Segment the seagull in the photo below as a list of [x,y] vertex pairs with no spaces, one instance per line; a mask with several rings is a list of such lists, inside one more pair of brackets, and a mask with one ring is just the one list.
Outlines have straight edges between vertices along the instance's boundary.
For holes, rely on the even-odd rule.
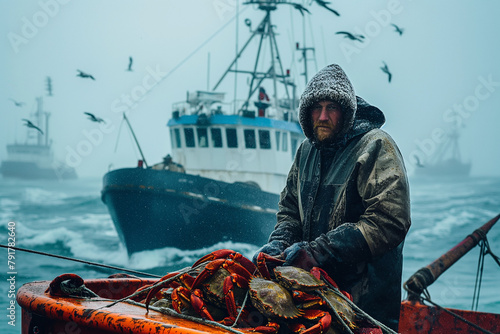
[[129,57],[129,63],[127,71],[132,71],[133,58],[131,57]]
[[419,157],[415,155],[416,165],[416,166],[421,168],[425,167],[421,162],[419,158],[417,158]]
[[43,131],[38,127],[35,125],[30,121],[26,119],[21,119],[26,122],[24,125],[30,128],[31,128],[38,130],[43,136]]
[[320,0],[314,0],[317,4],[321,6],[338,16],[340,16],[340,14],[335,10],[327,6],[327,5],[331,3],[326,1]]
[[99,123],[105,123],[105,121],[101,118],[96,117],[94,114],[88,112],[84,112],[84,114],[86,114],[91,121]]
[[357,34],[353,34],[349,32],[343,31],[339,31],[335,34],[344,35],[344,37],[349,39],[352,40],[362,42],[365,37],[362,35]]
[[386,63],[384,62],[383,61],[384,67],[380,67],[381,70],[388,75],[388,82],[391,82],[392,76],[391,72],[390,72]]
[[95,80],[95,78],[91,75],[87,73],[80,71],[82,70],[77,70],[79,73],[76,75],[83,78],[89,78],[93,80]]
[[310,14],[310,11],[306,8],[303,6],[299,4],[293,4],[294,8],[300,11],[301,15],[304,16],[304,12],[306,12]]
[[395,24],[391,24],[395,29],[396,32],[399,33],[400,37],[403,33],[404,29],[399,27]]
[[26,103],[18,101],[17,101],[11,98],[9,99],[12,101],[14,101],[12,102],[16,105],[14,106],[21,107]]

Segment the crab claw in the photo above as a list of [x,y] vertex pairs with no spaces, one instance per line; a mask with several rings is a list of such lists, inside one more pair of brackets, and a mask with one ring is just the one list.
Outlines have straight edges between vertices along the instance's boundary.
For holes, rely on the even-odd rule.
[[319,319],[318,323],[302,332],[300,334],[315,334],[322,333],[326,332],[329,328],[331,323],[331,316],[328,312],[317,310],[305,310],[303,316],[307,319],[312,320]]
[[269,322],[266,326],[260,326],[253,328],[240,328],[240,329],[253,332],[258,332],[268,334],[273,334],[278,332],[280,326],[279,325],[279,324],[273,322]]
[[191,293],[187,288],[180,286],[179,287],[173,290],[171,295],[172,301],[172,306],[175,311],[179,313],[183,312],[182,311],[182,308],[184,308],[188,307],[190,301]]
[[269,267],[270,266],[277,267],[275,266],[281,265],[285,263],[285,262],[286,261],[276,257],[274,257],[262,252],[258,254],[257,261],[257,266],[260,272],[264,278],[271,279],[271,277]]
[[165,287],[169,286],[173,286],[177,287],[181,285],[177,283],[177,282],[169,280],[170,279],[179,274],[180,273],[174,272],[173,272],[162,277],[159,281],[155,283],[154,287],[151,289],[147,295],[145,302],[146,308],[146,313],[148,313],[149,309],[149,304],[151,300],[159,291]]

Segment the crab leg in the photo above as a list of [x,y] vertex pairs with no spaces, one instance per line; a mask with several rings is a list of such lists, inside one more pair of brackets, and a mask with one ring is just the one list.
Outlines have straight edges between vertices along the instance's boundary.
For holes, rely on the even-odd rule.
[[200,289],[196,289],[192,291],[190,299],[191,299],[191,303],[196,312],[203,318],[209,320],[214,321],[213,317],[207,309],[205,302],[203,300],[203,294]]
[[240,329],[253,332],[258,332],[268,334],[273,334],[278,332],[280,326],[276,323],[272,322],[270,322],[265,326],[260,326],[252,328],[240,328]]
[[234,292],[233,294],[234,285],[235,283],[238,287],[248,289],[249,280],[235,273],[225,278],[223,288],[227,310],[230,316],[235,319],[238,316],[238,312],[234,298]]
[[337,284],[326,272],[326,271],[318,267],[313,267],[310,272],[318,279],[322,279],[323,278],[326,282],[330,284],[337,289],[348,298],[352,301],[353,301],[353,299],[351,295],[347,292],[343,290],[340,290],[339,286]]
[[[152,298],[162,289],[166,287],[178,287],[182,285],[177,282],[169,280],[175,276],[180,274],[178,272],[174,272],[166,275],[159,280],[155,285],[149,292],[146,298],[145,304],[147,313],[149,309],[149,304]],[[182,283],[186,284],[189,289],[191,282],[195,281],[189,274],[181,274],[178,278]]]
[[235,273],[243,277],[249,281],[252,276],[248,270],[238,263],[230,259],[219,259],[213,261],[209,263],[201,273],[197,276],[192,285],[191,289],[197,288],[204,280],[211,276],[221,267],[222,267],[231,273]]
[[191,293],[187,288],[180,286],[173,290],[171,295],[172,301],[172,306],[175,311],[179,313],[181,313],[183,308],[187,308],[189,306]]
[[256,273],[256,266],[248,259],[243,256],[239,253],[229,249],[221,249],[210,253],[202,257],[193,264],[193,268],[202,263],[207,261],[211,261],[221,259],[230,259],[242,265],[245,269],[251,273]]
[[260,272],[264,278],[269,279],[271,279],[271,273],[270,275],[269,265],[272,265],[271,264],[275,267],[279,265],[281,265],[285,263],[285,261],[276,257],[271,256],[267,254],[260,252],[257,258],[257,267]]

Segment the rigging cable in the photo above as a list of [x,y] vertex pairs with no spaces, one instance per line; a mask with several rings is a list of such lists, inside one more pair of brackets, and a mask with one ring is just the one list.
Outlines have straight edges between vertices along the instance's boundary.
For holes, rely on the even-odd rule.
[[132,273],[157,278],[161,278],[162,276],[157,275],[128,269],[107,265],[89,261],[72,258],[53,254],[32,250],[23,248],[4,245],[0,243],[0,247],[3,248],[20,251],[40,255],[57,258],[72,261],[86,264],[94,266],[100,267]]
[[[141,99],[142,100],[151,92],[162,82],[166,79],[178,69],[193,56],[209,42],[235,20],[237,16],[243,13],[249,7],[246,7],[243,9],[229,20],[221,27],[194,50],[176,65],[166,74],[159,79],[155,85],[148,90],[146,92]],[[129,107],[125,112],[131,109]]]
[[494,261],[500,266],[500,258],[492,252],[489,242],[485,234],[484,234],[479,242],[480,250],[476,275],[473,297],[471,309],[477,311],[479,300],[480,291],[482,280],[484,268],[484,263],[486,255],[490,254]]

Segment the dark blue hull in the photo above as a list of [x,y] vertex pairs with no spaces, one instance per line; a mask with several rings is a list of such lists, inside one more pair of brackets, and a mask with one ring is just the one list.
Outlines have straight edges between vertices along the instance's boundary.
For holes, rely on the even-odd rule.
[[275,226],[279,195],[265,192],[256,187],[242,183],[227,183],[197,176],[169,171],[137,168],[127,168],[108,172],[103,179],[102,199],[108,208],[118,233],[129,254],[145,250],[169,247],[184,249],[197,249],[223,241],[239,242],[260,245],[264,244]]
[[52,168],[41,168],[36,164],[32,162],[10,161],[3,161],[1,166],[0,171],[4,178],[33,179],[63,180],[68,179],[76,179],[77,175],[74,169],[67,166],[63,166]]

